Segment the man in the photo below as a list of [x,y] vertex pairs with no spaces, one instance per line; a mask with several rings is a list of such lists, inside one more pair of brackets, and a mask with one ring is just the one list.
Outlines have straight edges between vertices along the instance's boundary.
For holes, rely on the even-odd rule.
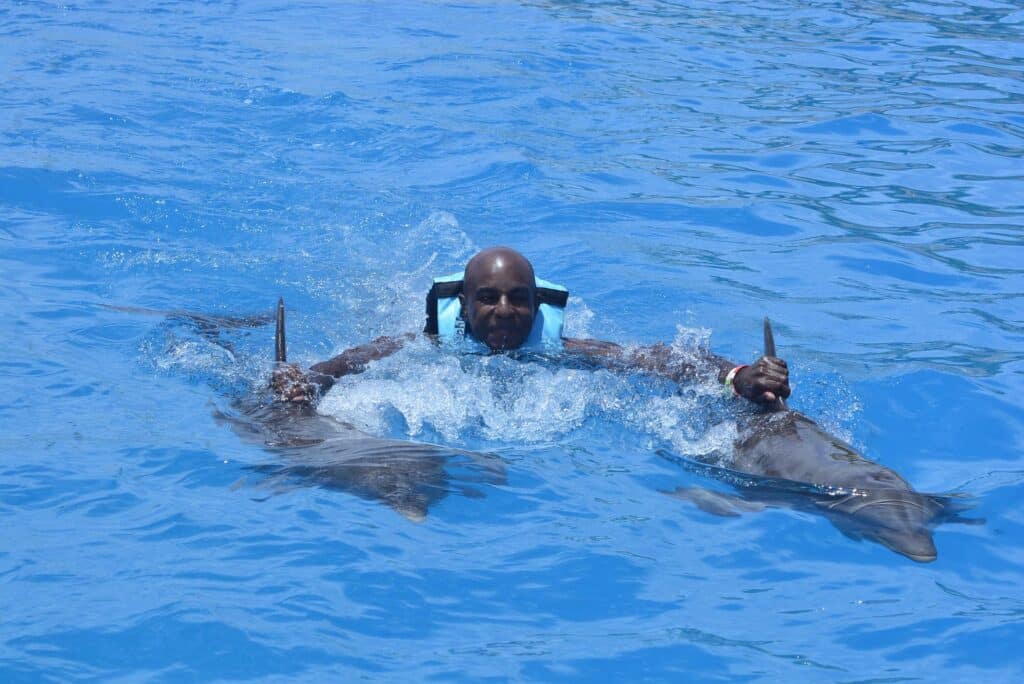
[[[457,333],[445,329],[448,335],[456,334],[481,343],[494,353],[521,348],[529,341],[544,340],[561,348],[564,353],[584,358],[599,365],[646,371],[678,381],[697,379],[701,368],[672,358],[671,350],[663,344],[631,349],[600,340],[560,338],[560,324],[552,334],[544,318],[543,299],[550,291],[546,288],[539,290],[532,265],[521,253],[506,247],[496,247],[482,250],[468,262],[461,283],[455,282],[447,289],[458,292]],[[364,370],[368,363],[393,354],[415,336],[407,334],[399,338],[381,337],[368,344],[350,349],[329,360],[312,365],[307,376],[296,366],[285,366],[275,371],[273,386],[278,397],[284,401],[311,402],[319,392],[328,390],[337,378]],[[766,355],[750,365],[739,365],[713,354],[706,354],[700,361],[702,365],[717,371],[718,381],[732,388],[736,394],[756,403],[767,403],[790,396],[786,361]],[[436,284],[428,299],[428,335],[438,336]]]

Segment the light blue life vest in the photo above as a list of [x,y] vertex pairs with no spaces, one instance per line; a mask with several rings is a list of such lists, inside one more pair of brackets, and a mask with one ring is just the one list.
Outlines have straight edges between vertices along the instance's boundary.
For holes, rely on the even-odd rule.
[[[462,291],[463,273],[459,272],[451,275],[434,278],[432,287],[427,296],[427,321],[424,332],[436,335],[443,341],[457,341],[464,335],[466,326],[462,316],[462,309],[458,296]],[[566,287],[535,277],[539,305],[529,336],[519,348],[540,351],[562,349],[562,336],[564,325],[564,309],[569,295]]]

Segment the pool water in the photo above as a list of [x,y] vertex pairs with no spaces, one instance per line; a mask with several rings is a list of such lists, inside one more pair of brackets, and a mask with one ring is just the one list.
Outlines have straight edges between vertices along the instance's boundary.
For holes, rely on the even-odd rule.
[[[792,2],[199,3],[15,2],[0,5],[0,514],[0,681],[400,681],[1019,681],[1024,674],[1024,516],[1017,505],[1024,477],[1024,7],[1018,2]],[[924,565],[844,534],[821,515],[782,506],[721,518],[663,493],[682,487],[737,491],[693,464],[727,451],[737,433],[737,405],[708,382],[688,385],[546,359],[447,353],[422,340],[338,384],[302,426],[330,444],[345,436],[413,442],[407,459],[370,464],[374,484],[338,480],[327,449],[270,446],[255,413],[272,367],[273,324],[235,321],[287,304],[290,359],[305,366],[378,336],[420,330],[430,278],[457,271],[476,250],[497,243],[521,249],[544,277],[571,289],[566,334],[638,345],[666,342],[682,357],[703,346],[745,363],[761,354],[760,320],[767,314],[792,374],[792,405],[926,492],[954,495],[971,509],[935,529],[938,560]],[[381,482],[408,477],[426,492],[425,518],[384,497]]]

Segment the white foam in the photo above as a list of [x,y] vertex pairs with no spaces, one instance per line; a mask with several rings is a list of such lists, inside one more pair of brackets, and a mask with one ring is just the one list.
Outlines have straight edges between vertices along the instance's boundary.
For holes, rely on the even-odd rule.
[[569,338],[587,339],[592,337],[590,327],[594,317],[594,313],[581,298],[570,295],[565,310],[565,322],[563,336]]
[[[672,383],[639,374],[575,368],[539,358],[518,359],[508,355],[455,354],[421,339],[393,356],[370,365],[364,374],[343,377],[319,403],[319,411],[372,434],[428,439],[434,434],[451,445],[486,440],[500,445],[550,443],[563,440],[592,428],[594,420],[609,421],[648,437],[652,446],[669,446],[678,453],[700,458],[727,447],[737,435],[734,420],[711,424],[709,407],[721,401],[721,388],[700,383],[687,386],[680,394]],[[401,424],[396,435],[396,417]]]
[[320,403],[319,410],[373,434],[386,433],[394,411],[402,416],[410,436],[419,437],[434,430],[449,441],[458,442],[474,437],[504,442],[525,443],[548,442],[563,436],[580,426],[598,407],[600,376],[592,372],[566,368],[555,368],[538,361],[518,361],[505,356],[458,356],[419,345],[417,349],[402,352],[375,364],[364,374],[342,378]]
[[345,246],[346,268],[331,285],[332,296],[340,307],[339,316],[344,322],[342,333],[349,344],[357,344],[382,334],[395,334],[423,328],[423,300],[433,277],[461,270],[477,248],[452,214],[445,211],[435,211],[415,225],[375,226],[369,231],[366,226],[343,225],[334,229]]

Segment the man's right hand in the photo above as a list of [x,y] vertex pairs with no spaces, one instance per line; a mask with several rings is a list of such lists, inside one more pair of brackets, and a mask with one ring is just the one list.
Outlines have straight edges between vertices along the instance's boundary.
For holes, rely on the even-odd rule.
[[273,371],[271,385],[275,398],[279,401],[302,403],[312,403],[316,396],[316,389],[299,366],[292,364],[279,364]]
[[778,398],[785,399],[790,396],[791,390],[788,380],[789,376],[786,362],[776,357],[763,356],[754,363],[742,369],[734,379],[734,388],[737,393],[749,400],[758,403],[766,403],[773,402]]

